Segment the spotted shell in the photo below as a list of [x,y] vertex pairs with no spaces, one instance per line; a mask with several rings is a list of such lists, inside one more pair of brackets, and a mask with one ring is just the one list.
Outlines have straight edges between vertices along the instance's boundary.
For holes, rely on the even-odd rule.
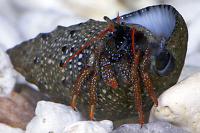
[[[80,71],[88,60],[95,46],[101,45],[105,45],[106,37],[91,45],[93,46],[86,49],[72,61],[67,66],[65,70],[60,67],[60,61],[69,57],[76,51],[91,37],[95,36],[107,26],[107,23],[93,20],[89,20],[86,22],[67,27],[58,26],[55,30],[49,33],[44,33],[40,34],[35,38],[22,43],[19,45],[7,51],[10,57],[15,69],[25,76],[26,80],[37,85],[42,93],[44,93],[50,97],[54,101],[69,104],[71,97],[71,89]],[[188,33],[186,24],[183,18],[176,9],[168,5],[158,5],[149,7],[124,15],[120,17],[122,21],[128,24],[133,24],[140,25],[147,28],[157,36],[163,35],[166,39],[166,47],[171,52],[175,59],[175,69],[167,76],[160,77],[160,76],[153,74],[150,75],[157,95],[160,95],[162,92],[176,83],[180,75],[184,63],[187,47]],[[105,85],[101,79],[98,83],[97,93],[98,101],[95,116],[97,120],[106,119],[115,120],[123,120],[129,118],[133,120],[137,117],[137,113],[134,108],[133,91],[130,86],[122,85],[118,88],[114,90]],[[87,85],[84,84],[78,106],[79,111],[81,111],[84,116],[87,116],[88,108],[88,92]],[[151,100],[146,96],[146,92],[142,91],[143,100],[145,112],[148,113],[152,105]],[[116,73],[122,68],[121,64],[115,64],[114,66]],[[65,52],[63,57],[63,51]]]

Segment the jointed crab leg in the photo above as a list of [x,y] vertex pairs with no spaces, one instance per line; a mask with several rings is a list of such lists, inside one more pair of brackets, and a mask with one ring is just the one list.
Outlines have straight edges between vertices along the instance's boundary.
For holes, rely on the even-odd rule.
[[[67,63],[71,60],[73,59],[82,52],[85,48],[89,46],[94,42],[102,38],[106,35],[107,35],[108,32],[113,32],[114,30],[114,24],[110,22],[107,28],[101,32],[94,38],[91,39],[87,42],[74,54],[65,61],[62,66],[65,67],[66,67]],[[80,74],[80,75],[77,80],[75,86],[73,90],[72,100],[71,104],[72,108],[74,108],[75,110],[76,106],[76,102],[77,98],[80,93],[81,89],[81,87],[84,81],[90,73],[90,70],[87,68],[83,70]]]
[[118,84],[114,71],[113,72],[111,64],[109,60],[108,58],[107,60],[107,57],[103,55],[101,55],[100,60],[101,72],[103,80],[107,86],[109,86],[114,89],[118,88]]
[[139,67],[139,62],[140,54],[140,50],[137,50],[136,52],[135,47],[134,37],[135,33],[135,29],[134,26],[131,30],[131,35],[132,41],[131,46],[131,50],[133,57],[133,62],[131,66],[131,76],[132,80],[131,78],[133,85],[133,89],[135,104],[136,111],[138,112],[139,118],[139,122],[141,125],[141,127],[144,123],[144,113],[142,109],[142,102],[141,91],[140,82],[139,69],[138,71]]
[[134,62],[132,63],[131,70],[131,74],[133,85],[134,96],[135,104],[136,111],[138,112],[139,118],[139,122],[141,125],[141,127],[144,123],[144,114],[142,108],[142,99],[141,94],[140,81],[139,70],[138,72],[139,63],[140,51],[136,51],[138,52],[135,52],[134,57]]
[[150,59],[150,55],[149,57],[150,53],[150,51],[148,48],[145,52],[144,58],[142,63],[140,67],[141,68],[140,70],[141,76],[143,79],[144,85],[147,92],[152,100],[156,106],[158,105],[158,101],[154,91],[153,88],[153,86],[149,75],[147,71],[148,69],[149,71]]
[[90,108],[89,106],[89,114],[90,120],[94,120],[94,115],[95,109],[97,98],[96,93],[97,81],[98,79],[97,72],[95,71],[92,77],[90,82],[89,95],[90,99],[89,104]]
[[71,106],[73,109],[76,109],[76,103],[77,99],[80,94],[81,89],[82,85],[85,80],[89,75],[91,71],[90,68],[85,68],[85,70],[84,68],[78,77],[76,81],[75,85],[73,89],[73,90],[72,94],[73,92]]

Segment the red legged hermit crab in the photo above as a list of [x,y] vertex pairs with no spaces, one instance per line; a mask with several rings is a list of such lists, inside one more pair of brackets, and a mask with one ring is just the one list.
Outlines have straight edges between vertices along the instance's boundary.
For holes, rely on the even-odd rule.
[[177,82],[179,76],[183,66],[187,47],[187,27],[181,15],[171,5],[159,5],[145,8],[116,18],[112,20],[105,16],[105,22],[90,20],[89,21],[68,27],[64,27],[60,26],[52,32],[39,34],[36,38],[25,42],[7,51],[16,70],[23,74],[27,80],[37,85],[42,92],[46,94],[54,101],[70,104],[74,109],[76,108],[87,116],[87,107],[89,104],[89,115],[90,119],[104,119],[119,120],[134,117],[139,113],[139,123],[144,124],[144,113],[148,112],[153,103],[159,105],[156,96]]

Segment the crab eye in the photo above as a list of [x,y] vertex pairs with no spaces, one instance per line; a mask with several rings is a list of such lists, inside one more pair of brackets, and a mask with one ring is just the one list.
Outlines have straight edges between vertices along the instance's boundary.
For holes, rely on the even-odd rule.
[[157,74],[161,76],[165,76],[169,74],[169,73],[173,71],[175,65],[174,60],[175,60],[173,56],[166,50],[164,50],[160,52],[156,57],[155,66],[154,65],[154,70]]

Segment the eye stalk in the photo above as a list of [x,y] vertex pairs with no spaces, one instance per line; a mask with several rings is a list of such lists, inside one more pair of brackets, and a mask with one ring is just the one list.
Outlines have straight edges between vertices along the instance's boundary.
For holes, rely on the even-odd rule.
[[175,60],[172,54],[171,53],[170,54],[168,50],[164,48],[164,49],[159,50],[159,52],[158,52],[153,60],[154,64],[152,65],[153,69],[154,72],[160,76],[166,76],[171,72],[172,72],[175,66]]

